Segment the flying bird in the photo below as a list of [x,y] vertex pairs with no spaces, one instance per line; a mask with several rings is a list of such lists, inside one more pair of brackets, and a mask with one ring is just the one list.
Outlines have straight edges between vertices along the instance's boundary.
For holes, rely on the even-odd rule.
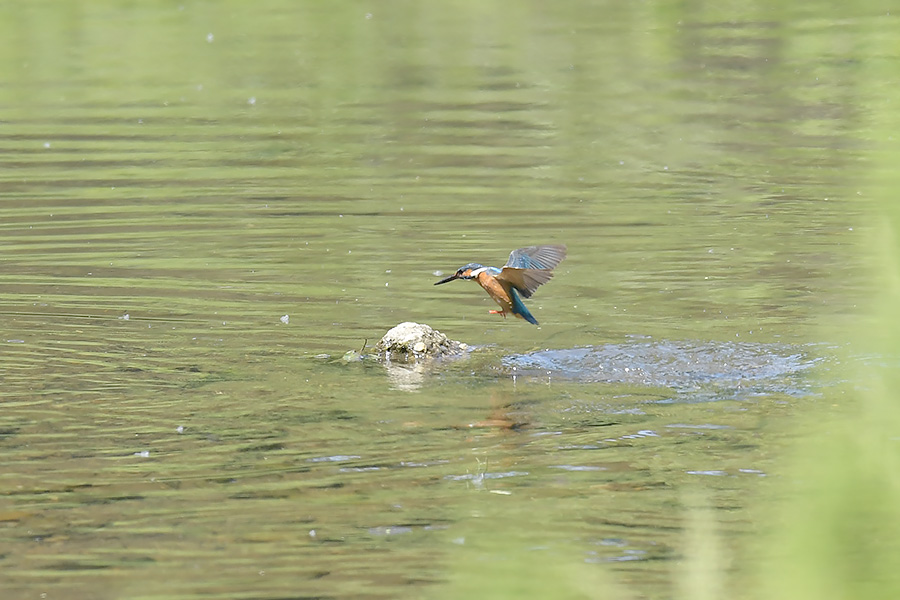
[[565,245],[541,245],[522,248],[512,251],[506,264],[501,268],[472,263],[467,264],[460,268],[452,275],[433,284],[438,285],[459,279],[476,281],[501,308],[501,310],[490,310],[490,314],[499,314],[505,317],[508,312],[538,326],[537,321],[524,304],[519,296],[530,298],[539,286],[550,280],[553,275],[552,271],[566,256],[567,249]]

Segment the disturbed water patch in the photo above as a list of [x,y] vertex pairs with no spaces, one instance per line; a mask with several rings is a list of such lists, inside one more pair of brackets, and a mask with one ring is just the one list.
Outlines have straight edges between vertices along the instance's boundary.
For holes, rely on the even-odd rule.
[[623,384],[668,389],[672,395],[663,401],[694,402],[741,399],[756,395],[778,393],[799,397],[811,393],[813,384],[806,373],[824,359],[812,355],[808,348],[793,345],[738,342],[643,341],[637,342],[540,351],[505,357],[503,364],[516,377],[558,378],[577,382]]

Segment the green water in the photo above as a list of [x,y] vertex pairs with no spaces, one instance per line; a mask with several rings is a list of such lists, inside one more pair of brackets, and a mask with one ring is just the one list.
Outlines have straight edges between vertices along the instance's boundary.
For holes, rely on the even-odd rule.
[[[867,240],[867,157],[871,144],[888,136],[871,117],[896,94],[898,22],[886,5],[643,3],[357,2],[13,3],[0,9],[0,587],[7,598],[384,598],[433,596],[491,539],[610,571],[642,598],[671,598],[681,568],[685,496],[699,489],[708,494],[728,546],[755,528],[746,507],[776,471],[796,415],[821,410],[820,397],[799,384],[702,399],[655,377],[664,359],[642,363],[648,382],[545,374],[512,378],[507,357],[540,350],[648,343],[749,344],[795,349],[805,364],[827,364],[867,290],[859,249]],[[477,286],[460,282],[434,288],[437,277],[471,261],[501,266],[512,248],[539,243],[566,243],[570,255],[528,304],[542,327],[487,314],[494,305]],[[422,321],[478,349],[466,360],[425,370],[408,386],[380,365],[339,360],[402,321]]]

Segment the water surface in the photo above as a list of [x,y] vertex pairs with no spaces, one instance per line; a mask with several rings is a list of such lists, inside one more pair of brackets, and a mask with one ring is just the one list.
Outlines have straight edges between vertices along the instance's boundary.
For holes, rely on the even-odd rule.
[[[745,508],[771,474],[793,430],[791,415],[821,410],[815,377],[867,293],[858,248],[865,240],[865,153],[880,134],[871,114],[896,78],[895,19],[865,5],[837,15],[827,7],[794,7],[576,3],[569,5],[479,3],[193,3],[140,7],[109,1],[50,6],[14,1],[1,8],[0,257],[0,584],[8,597],[121,598],[388,598],[439,595],[465,552],[479,553],[488,539],[606,569],[642,597],[671,598],[683,550],[683,498],[692,488],[707,490],[729,547],[754,527]],[[434,286],[436,275],[472,261],[501,266],[512,248],[539,243],[567,243],[570,255],[528,304],[542,326],[488,314],[492,302],[475,285]],[[479,349],[466,359],[424,370],[411,385],[399,384],[381,364],[342,362],[344,352],[372,346],[388,328],[407,320],[424,322]]]

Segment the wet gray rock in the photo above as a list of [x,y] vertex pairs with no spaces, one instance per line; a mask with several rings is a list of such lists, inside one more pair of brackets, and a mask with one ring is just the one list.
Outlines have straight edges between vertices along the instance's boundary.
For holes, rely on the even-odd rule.
[[447,338],[447,336],[425,324],[410,322],[404,322],[394,327],[386,333],[376,346],[376,353],[379,358],[412,362],[427,358],[434,358],[460,355],[469,348],[466,344]]

